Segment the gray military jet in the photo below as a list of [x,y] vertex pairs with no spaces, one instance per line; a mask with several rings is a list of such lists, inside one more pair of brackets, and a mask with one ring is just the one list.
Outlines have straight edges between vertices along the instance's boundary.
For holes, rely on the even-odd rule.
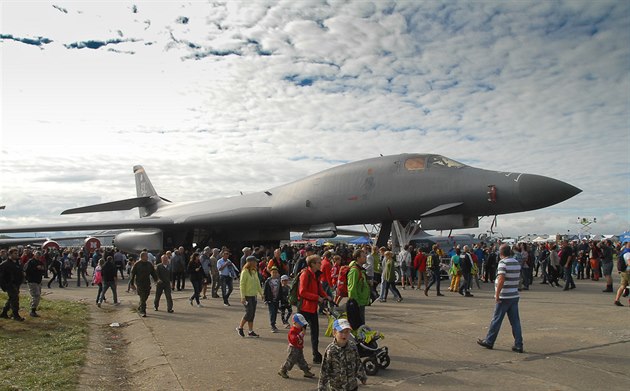
[[139,208],[140,218],[133,219],[0,228],[0,233],[101,230],[106,229],[133,229],[117,234],[114,239],[115,245],[125,251],[136,252],[142,249],[159,250],[183,244],[228,243],[270,243],[289,238],[289,231],[304,232],[304,237],[317,238],[333,237],[344,231],[340,227],[361,224],[380,224],[391,227],[391,221],[420,220],[422,228],[443,230],[478,227],[479,216],[490,216],[539,209],[564,201],[578,194],[581,190],[567,183],[539,175],[492,171],[471,167],[443,156],[432,154],[402,154],[367,159],[334,167],[288,184],[255,193],[226,198],[186,203],[174,203],[159,197],[142,166],[134,166],[134,171],[138,197],[67,210],[61,214],[101,212]]

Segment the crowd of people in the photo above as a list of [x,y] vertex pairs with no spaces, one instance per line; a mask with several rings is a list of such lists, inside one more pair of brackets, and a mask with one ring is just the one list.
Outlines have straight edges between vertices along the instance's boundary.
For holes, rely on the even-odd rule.
[[[605,284],[604,292],[616,293],[614,304],[621,307],[620,297],[627,296],[630,270],[630,243],[614,244],[609,240],[591,242],[586,241],[545,244],[518,243],[513,246],[479,243],[472,246],[454,247],[446,251],[435,245],[427,249],[417,249],[409,243],[396,253],[389,247],[339,245],[316,248],[310,245],[299,248],[286,245],[281,248],[244,247],[239,261],[231,259],[232,252],[227,247],[187,250],[181,247],[155,255],[145,250],[136,257],[113,248],[99,249],[90,254],[83,249],[35,250],[31,248],[0,250],[0,281],[9,298],[0,316],[7,319],[10,309],[15,320],[24,321],[19,312],[19,287],[26,281],[31,298],[30,316],[37,317],[43,278],[48,279],[47,286],[51,290],[53,282],[63,289],[76,277],[77,286],[97,286],[96,305],[101,307],[109,290],[115,306],[119,304],[117,291],[120,280],[128,279],[127,292],[135,291],[139,297],[138,314],[147,317],[147,302],[151,296],[152,280],[156,287],[153,300],[154,311],[159,311],[161,298],[165,295],[167,313],[174,313],[172,291],[185,291],[187,279],[193,287],[188,301],[191,306],[203,307],[202,300],[206,299],[209,286],[211,298],[220,298],[225,306],[229,308],[234,279],[239,281],[240,300],[245,312],[235,331],[241,337],[260,337],[253,328],[259,296],[268,308],[270,332],[278,332],[278,313],[283,327],[289,328],[289,356],[279,372],[281,377],[288,377],[288,372],[296,363],[308,378],[313,375],[303,356],[304,326],[309,325],[313,363],[322,365],[320,384],[331,385],[337,383],[334,368],[342,362],[353,362],[352,340],[347,337],[347,330],[365,324],[365,308],[375,301],[386,303],[390,291],[398,303],[404,299],[398,288],[422,290],[426,296],[435,285],[436,296],[444,296],[440,288],[445,271],[450,281],[448,290],[470,298],[475,285],[479,290],[482,283],[501,282],[501,289],[497,288],[497,303],[506,301],[513,292],[532,289],[534,278],[540,276],[540,283],[562,288],[566,291],[577,288],[574,280],[589,279],[597,281],[603,276]],[[355,308],[356,318],[333,326],[335,338],[323,356],[319,350],[319,314],[323,313],[326,301],[339,305],[345,298],[347,306]],[[497,305],[491,331],[485,339],[478,341],[482,346],[491,348],[504,314],[515,316],[514,307]],[[612,279],[615,260],[621,277],[619,289],[614,292]],[[516,339],[515,351],[522,351],[522,340]],[[364,379],[361,369],[356,368],[355,378]],[[342,354],[350,356],[350,361],[339,359]],[[514,275],[513,265],[518,265],[518,274]],[[511,290],[504,293],[503,283]]]

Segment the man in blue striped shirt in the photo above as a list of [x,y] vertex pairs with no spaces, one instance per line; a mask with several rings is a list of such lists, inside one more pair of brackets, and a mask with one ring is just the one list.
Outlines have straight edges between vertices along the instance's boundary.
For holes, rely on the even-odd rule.
[[496,303],[494,312],[487,335],[485,339],[478,339],[477,343],[485,348],[492,349],[498,335],[504,317],[507,313],[512,328],[512,331],[515,341],[512,351],[520,353],[523,353],[523,341],[519,313],[518,309],[519,295],[518,288],[519,284],[521,267],[518,261],[512,258],[509,245],[503,243],[499,250],[500,259],[497,270],[497,277],[495,283],[495,299]]

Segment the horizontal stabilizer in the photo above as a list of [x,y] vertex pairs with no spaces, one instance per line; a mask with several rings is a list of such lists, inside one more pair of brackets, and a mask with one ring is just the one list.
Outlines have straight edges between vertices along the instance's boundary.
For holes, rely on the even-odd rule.
[[428,216],[442,212],[449,209],[454,208],[463,204],[463,202],[454,202],[456,203],[443,204],[436,207],[422,214],[421,216]]
[[140,197],[105,203],[70,209],[66,210],[61,213],[63,215],[84,213],[103,212],[114,211],[129,210],[136,207],[145,207],[153,204],[159,201],[149,196],[143,196],[145,197]]

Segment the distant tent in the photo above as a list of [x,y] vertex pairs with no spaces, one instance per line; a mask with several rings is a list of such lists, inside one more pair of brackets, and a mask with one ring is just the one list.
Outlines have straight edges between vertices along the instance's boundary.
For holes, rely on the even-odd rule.
[[349,243],[354,244],[370,244],[371,242],[371,240],[367,237],[362,236],[360,237],[359,237],[350,241],[349,242]]
[[617,236],[619,236],[619,241],[622,243],[630,242],[630,231],[627,231],[623,233]]

